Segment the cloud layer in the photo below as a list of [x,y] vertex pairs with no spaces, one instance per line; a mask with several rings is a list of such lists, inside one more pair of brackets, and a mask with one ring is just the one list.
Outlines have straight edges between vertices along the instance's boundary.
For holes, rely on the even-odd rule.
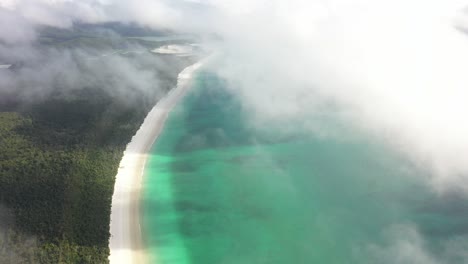
[[468,65],[468,36],[458,29],[464,28],[466,19],[464,1],[454,0],[369,1],[331,0],[323,1],[283,0],[267,1],[263,0],[241,1],[217,0],[138,1],[112,0],[0,0],[0,58],[11,56],[12,46],[26,45],[23,50],[16,48],[16,55],[32,53],[27,44],[35,39],[37,27],[41,25],[68,27],[75,22],[94,22],[116,21],[139,24],[145,26],[201,33],[215,33],[223,40],[216,43],[226,56],[225,64],[218,70],[244,99],[245,106],[253,111],[257,121],[280,122],[291,119],[304,120],[328,110],[324,106],[334,105],[340,117],[373,134],[386,140],[422,167],[431,170],[433,184],[437,189],[468,188],[468,125],[464,117],[468,115],[466,69]]
[[[91,23],[113,21],[138,24],[144,26],[205,34],[214,33],[221,38],[209,43],[222,51],[223,61],[215,70],[229,82],[230,88],[240,96],[244,105],[252,114],[252,122],[263,125],[301,123],[313,133],[334,137],[334,132],[317,126],[316,122],[322,115],[329,115],[386,142],[429,173],[428,178],[435,190],[443,193],[454,189],[468,192],[468,76],[465,71],[468,67],[468,35],[460,30],[466,28],[465,2],[457,0],[228,0],[54,0],[0,0],[0,58],[41,58],[31,44],[37,36],[37,27],[42,25],[69,27],[75,22]],[[403,235],[389,238],[388,247],[371,246],[368,251],[379,259],[394,259],[394,255],[401,257],[395,263],[444,263],[428,253],[422,237],[412,228],[404,227],[390,233]],[[143,88],[158,81],[139,68],[122,61],[112,61],[108,69],[122,74],[124,83]],[[27,80],[48,86],[65,63],[73,69],[77,61],[63,53],[42,72],[25,72],[19,80]],[[455,241],[446,249],[463,255],[467,246]],[[18,79],[4,77],[0,82],[0,88],[17,85]],[[60,75],[62,81],[73,83],[75,76],[66,74]],[[96,76],[93,81],[103,81]],[[467,259],[465,254],[458,259]]]
[[457,187],[465,188],[468,177],[468,126],[463,119],[468,113],[466,84],[468,80],[464,71],[468,62],[468,36],[456,29],[455,24],[462,13],[463,5],[458,1],[364,1],[278,1],[255,8],[246,14],[240,15],[224,33],[228,60],[220,72],[238,88],[249,108],[256,109],[257,116],[265,116],[276,121],[297,117],[304,119],[323,110],[323,104],[338,106],[340,116],[361,128],[385,140],[422,167],[430,169],[434,186],[441,191]]

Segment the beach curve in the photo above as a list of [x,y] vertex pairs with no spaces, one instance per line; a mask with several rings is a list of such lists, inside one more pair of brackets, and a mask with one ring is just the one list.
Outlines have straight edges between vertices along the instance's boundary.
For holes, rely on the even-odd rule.
[[147,261],[144,248],[140,223],[140,194],[143,175],[146,161],[151,147],[161,132],[168,115],[171,110],[185,93],[190,86],[193,74],[203,65],[202,60],[186,68],[178,75],[177,86],[173,89],[153,107],[146,117],[139,129],[127,146],[119,166],[115,181],[114,192],[112,198],[110,228],[110,238],[109,242],[110,254],[109,258],[110,264],[119,264],[144,263]]

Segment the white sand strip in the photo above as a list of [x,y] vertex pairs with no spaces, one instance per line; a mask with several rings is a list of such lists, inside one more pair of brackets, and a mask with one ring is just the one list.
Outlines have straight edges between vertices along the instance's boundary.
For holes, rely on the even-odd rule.
[[185,93],[190,86],[191,79],[194,72],[201,67],[202,61],[184,69],[178,76],[177,87],[170,91],[167,96],[160,100],[149,113],[141,126],[128,145],[124,153],[116,178],[112,202],[110,229],[110,264],[118,264],[145,263],[145,251],[142,239],[140,224],[139,200],[143,173],[148,152],[161,131],[168,114],[173,107]]
[[191,45],[180,45],[173,44],[169,45],[166,45],[152,50],[151,52],[159,54],[166,54],[179,55],[183,54],[185,55],[189,55],[193,54],[193,46]]

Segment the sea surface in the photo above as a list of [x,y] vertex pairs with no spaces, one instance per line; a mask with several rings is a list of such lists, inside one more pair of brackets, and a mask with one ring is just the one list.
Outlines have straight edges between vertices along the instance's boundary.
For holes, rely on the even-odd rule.
[[159,138],[154,145],[146,167],[142,199],[143,229],[146,246],[151,258],[151,263],[173,264],[306,264],[425,263],[465,263],[467,256],[460,253],[468,248],[468,202],[461,194],[437,194],[427,183],[428,173],[412,165],[400,154],[390,150],[386,145],[357,131],[338,124],[335,128],[340,136],[321,136],[305,131],[296,131],[271,124],[266,128],[259,128],[252,124],[251,115],[232,91],[227,89],[224,81],[213,73],[201,72],[196,75],[191,90],[172,111]]

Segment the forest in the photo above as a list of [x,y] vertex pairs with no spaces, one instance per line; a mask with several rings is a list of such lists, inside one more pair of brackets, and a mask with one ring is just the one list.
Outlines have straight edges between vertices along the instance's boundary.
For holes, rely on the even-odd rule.
[[128,89],[125,96],[111,92],[107,88],[78,84],[64,94],[59,85],[52,87],[47,97],[40,100],[34,100],[11,96],[6,100],[0,100],[0,263],[107,263],[109,252],[108,248],[111,201],[115,176],[126,145],[137,130],[150,109],[164,93],[176,85],[177,73],[194,61],[193,57],[162,56],[148,52],[123,58],[135,64],[141,61],[137,56],[145,56],[145,60],[156,60],[168,67],[150,69],[161,81],[151,90]]

